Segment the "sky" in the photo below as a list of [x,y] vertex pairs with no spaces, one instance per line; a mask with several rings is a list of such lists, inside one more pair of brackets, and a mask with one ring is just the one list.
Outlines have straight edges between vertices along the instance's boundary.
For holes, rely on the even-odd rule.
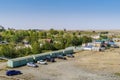
[[98,29],[103,30],[116,29],[120,29],[120,0],[0,0],[0,25],[4,26],[6,28],[24,29],[52,29],[50,28],[57,29],[63,29],[65,28],[71,30],[79,30]]

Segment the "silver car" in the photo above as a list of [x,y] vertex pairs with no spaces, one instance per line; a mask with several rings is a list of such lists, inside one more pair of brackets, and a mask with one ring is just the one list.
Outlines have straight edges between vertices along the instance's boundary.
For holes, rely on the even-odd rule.
[[47,62],[43,60],[40,60],[36,62],[43,65],[45,65],[47,64]]
[[39,67],[33,62],[29,62],[28,61],[27,66],[32,67]]

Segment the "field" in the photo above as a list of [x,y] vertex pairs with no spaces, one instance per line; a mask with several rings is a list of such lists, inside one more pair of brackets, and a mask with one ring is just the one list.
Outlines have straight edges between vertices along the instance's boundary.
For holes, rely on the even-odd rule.
[[13,69],[19,70],[23,72],[23,74],[10,77],[5,76],[5,72],[8,68],[4,67],[6,66],[5,62],[1,62],[0,65],[0,80],[120,80],[120,49],[112,49],[112,48],[102,52],[86,51],[82,51],[74,54],[75,56],[75,58],[68,58],[68,60],[64,60],[56,59],[56,62],[54,63],[48,63],[48,65],[39,65],[39,67],[37,68],[33,68],[25,66],[17,68],[15,68]]

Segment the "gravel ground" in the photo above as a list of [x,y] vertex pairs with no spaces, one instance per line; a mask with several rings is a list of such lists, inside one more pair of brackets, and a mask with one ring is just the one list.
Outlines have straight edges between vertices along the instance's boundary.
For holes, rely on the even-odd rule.
[[[13,69],[19,70],[23,72],[23,74],[10,77],[5,76],[5,70],[7,69],[3,68],[5,67],[5,63],[0,63],[1,66],[2,64],[2,67],[0,67],[0,80],[120,80],[120,77],[114,74],[120,72],[120,53],[119,55],[120,50],[118,49],[109,49],[111,50],[107,50],[104,52],[100,52],[86,51],[82,51],[78,53],[75,54],[75,58],[66,60],[61,60],[57,59],[55,63],[48,63],[48,65],[39,65],[38,63],[39,67],[38,68],[34,68],[25,66],[17,68],[15,68]],[[4,64],[4,67],[3,66]]]

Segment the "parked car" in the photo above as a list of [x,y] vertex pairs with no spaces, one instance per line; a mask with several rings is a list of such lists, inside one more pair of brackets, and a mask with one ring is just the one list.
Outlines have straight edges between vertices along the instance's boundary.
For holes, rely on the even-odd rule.
[[66,54],[62,54],[62,56],[66,56]]
[[6,70],[6,75],[9,76],[15,75],[22,74],[21,71],[15,70],[8,70],[7,72]]
[[40,60],[36,62],[43,65],[46,65],[48,63],[44,60]]
[[28,61],[27,66],[32,67],[38,67],[38,65],[37,65],[33,62],[29,62]]
[[119,48],[119,46],[115,45],[114,44],[114,48]]
[[67,58],[66,57],[62,55],[58,55],[57,57],[58,59],[62,59],[66,60]]
[[54,58],[50,56],[46,56],[46,59],[45,60],[49,62],[55,62],[55,58]]
[[70,58],[74,58],[74,55],[70,54],[65,55]]

